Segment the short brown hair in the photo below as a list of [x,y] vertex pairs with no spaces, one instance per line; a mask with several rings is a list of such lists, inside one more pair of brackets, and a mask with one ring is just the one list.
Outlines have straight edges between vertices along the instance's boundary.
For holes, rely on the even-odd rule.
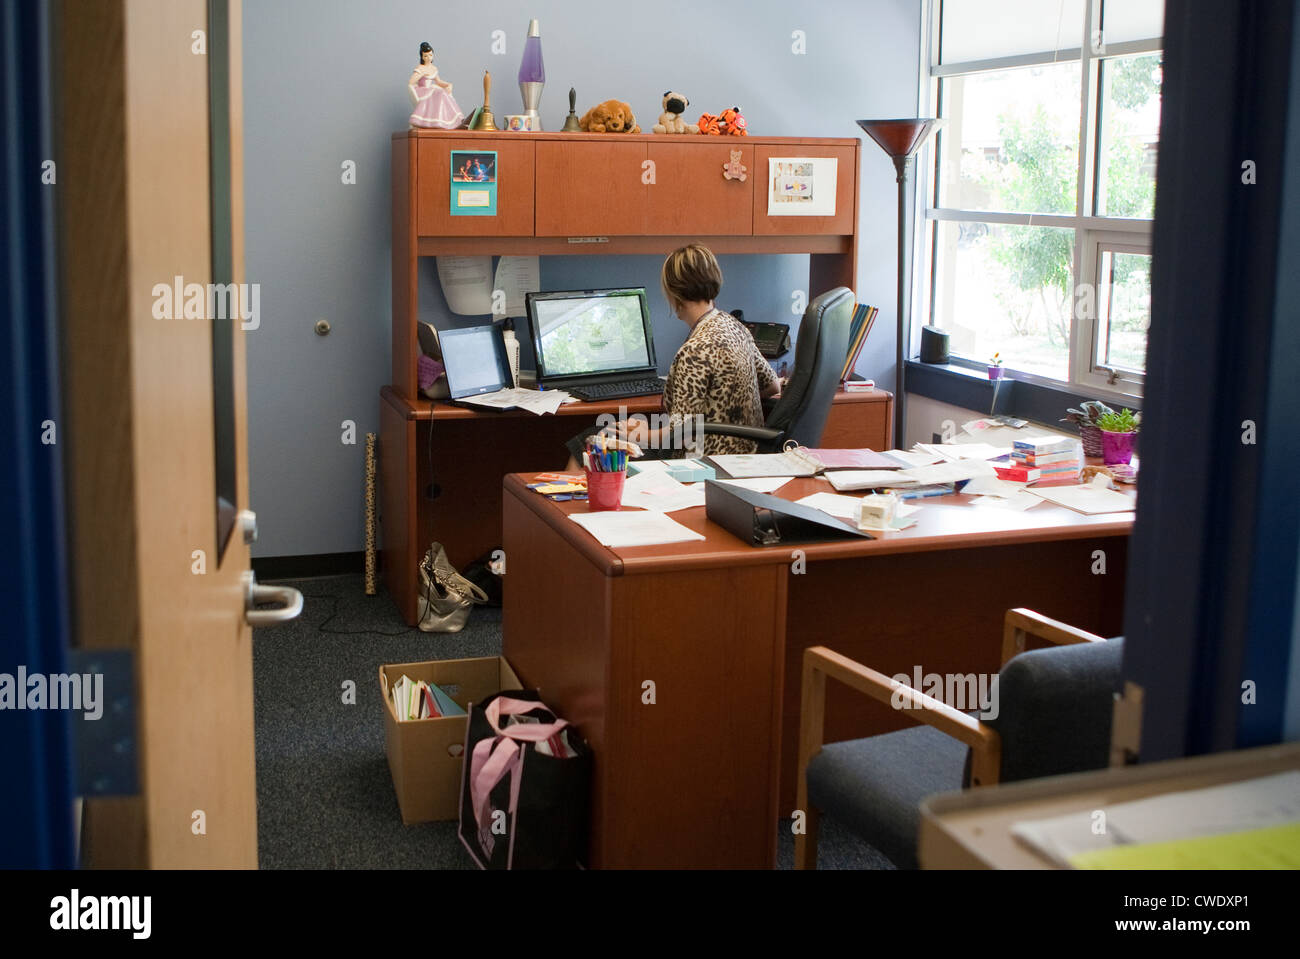
[[716,300],[722,285],[722,274],[716,258],[708,248],[700,244],[692,243],[673,251],[664,262],[661,273],[661,285],[665,297],[675,309],[683,302],[702,302]]

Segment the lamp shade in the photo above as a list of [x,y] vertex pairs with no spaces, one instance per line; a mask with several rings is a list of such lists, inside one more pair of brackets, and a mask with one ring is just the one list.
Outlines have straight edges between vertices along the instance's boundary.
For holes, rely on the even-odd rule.
[[906,119],[858,120],[858,125],[892,158],[908,157],[916,153],[933,130],[942,125],[943,121],[935,118],[910,118]]

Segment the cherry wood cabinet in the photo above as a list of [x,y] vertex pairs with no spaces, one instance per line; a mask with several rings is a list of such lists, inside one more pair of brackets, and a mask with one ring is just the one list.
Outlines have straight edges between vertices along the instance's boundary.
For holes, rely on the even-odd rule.
[[[754,177],[754,146],[744,138],[687,136],[662,137],[648,146],[647,159],[653,162],[654,185],[650,186],[646,214],[647,232],[660,235],[725,234],[743,236],[752,234]],[[733,151],[740,153],[746,180],[727,179],[722,172]]]
[[[797,147],[770,143],[756,144],[754,160],[756,179],[753,195],[753,232],[755,236],[770,235],[807,235],[856,233],[857,212],[858,150],[856,146],[841,146],[832,140],[820,144],[802,144]],[[837,160],[836,199],[835,214],[831,216],[768,216],[769,180],[769,159],[782,157],[833,158]]]
[[[809,254],[809,296],[842,285],[856,290],[859,139],[529,133],[519,134],[420,130],[392,134],[392,380],[381,398],[380,476],[384,575],[408,623],[414,621],[416,564],[434,534],[448,545],[454,563],[463,564],[500,542],[501,478],[505,473],[563,465],[563,439],[580,429],[579,412],[595,416],[593,409],[561,410],[562,416],[514,419],[510,414],[475,413],[425,401],[417,394],[419,258],[443,255],[663,255],[687,242],[700,241],[719,254]],[[836,213],[826,217],[768,217],[767,159],[773,157],[834,157],[838,160]],[[451,153],[459,149],[497,152],[497,214],[453,217],[450,212]],[[880,445],[886,436],[892,405],[887,393],[865,400],[843,395],[836,401],[823,438],[824,445]],[[728,179],[722,174],[733,150],[740,152],[746,180]],[[867,292],[866,299],[891,298],[893,288]],[[479,461],[481,468],[464,468],[465,458]],[[658,397],[644,402],[657,409]]]
[[[416,224],[419,235],[464,236],[532,236],[534,212],[534,143],[521,137],[478,137],[468,134],[436,142],[419,142],[416,153]],[[496,215],[450,215],[450,158],[452,152],[462,150],[496,151],[498,173]]]
[[646,234],[646,214],[651,188],[646,181],[647,144],[639,137],[631,142],[608,135],[599,141],[576,145],[561,140],[537,143],[535,175],[537,187],[534,233],[539,237],[638,236]]

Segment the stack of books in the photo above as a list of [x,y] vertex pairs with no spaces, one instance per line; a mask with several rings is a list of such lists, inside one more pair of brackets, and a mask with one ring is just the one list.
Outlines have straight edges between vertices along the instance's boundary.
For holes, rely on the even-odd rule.
[[1075,480],[1081,466],[1077,453],[1075,440],[1071,438],[1035,437],[1014,441],[1011,457],[1011,465],[1004,467],[995,467],[995,471],[1001,479],[1019,482],[1038,482],[1054,480]]
[[840,382],[845,385],[846,390],[854,391],[865,388],[860,384],[850,388],[848,381],[879,311],[878,308],[859,303],[855,307],[851,318],[848,354],[841,373]]
[[467,711],[456,703],[451,698],[440,686],[420,680],[414,681],[404,674],[392,687],[391,691],[397,720],[404,721],[451,716],[465,716]]

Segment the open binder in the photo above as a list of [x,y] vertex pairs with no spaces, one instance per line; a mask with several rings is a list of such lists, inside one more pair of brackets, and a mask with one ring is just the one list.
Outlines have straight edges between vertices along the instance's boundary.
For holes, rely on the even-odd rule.
[[767,494],[732,485],[709,481],[705,482],[706,516],[743,541],[755,546],[801,543],[847,538],[873,538],[869,533],[857,529],[819,510]]

